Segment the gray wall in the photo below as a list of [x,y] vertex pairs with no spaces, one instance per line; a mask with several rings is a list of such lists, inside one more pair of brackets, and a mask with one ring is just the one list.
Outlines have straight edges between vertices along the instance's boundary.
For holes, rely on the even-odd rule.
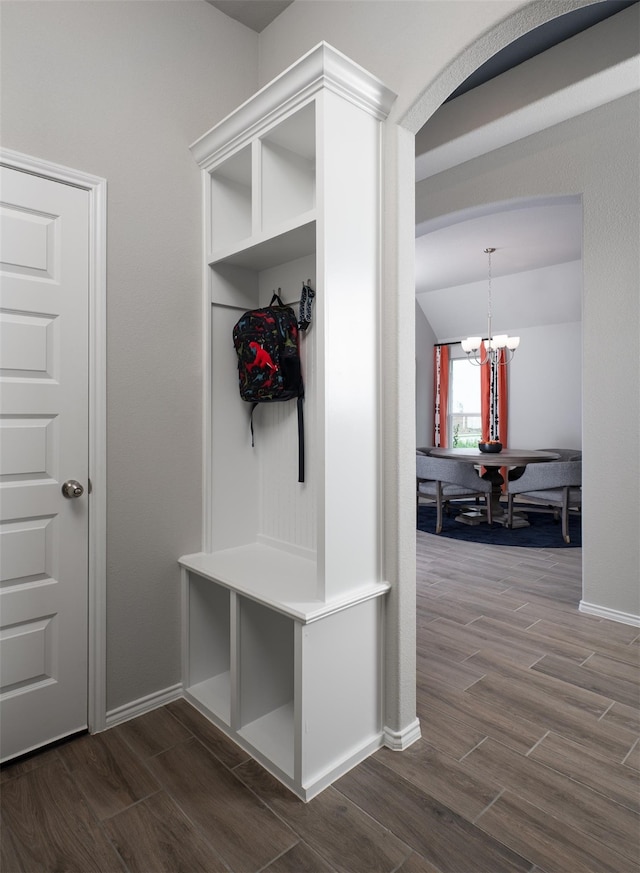
[[416,445],[421,446],[433,445],[433,346],[437,339],[420,306],[416,302],[415,311],[415,327],[416,345],[415,349],[416,367]]
[[521,342],[516,358],[509,367],[509,443],[512,447],[553,448],[582,448],[582,322],[575,322],[525,328],[519,331]]
[[187,146],[257,89],[257,35],[203,2],[47,2],[2,2],[2,140],[5,147],[108,179],[107,351],[108,365],[107,704],[109,711],[180,681],[178,556],[201,548],[201,193],[199,172]]

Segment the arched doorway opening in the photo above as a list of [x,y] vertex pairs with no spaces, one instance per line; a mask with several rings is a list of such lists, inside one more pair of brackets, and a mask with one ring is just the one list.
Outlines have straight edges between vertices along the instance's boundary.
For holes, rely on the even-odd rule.
[[[393,423],[393,432],[387,450],[386,494],[397,494],[388,506],[385,528],[385,540],[389,577],[399,580],[397,595],[390,605],[388,638],[391,644],[388,667],[387,723],[399,736],[396,746],[401,748],[404,734],[409,736],[416,726],[412,716],[415,703],[413,681],[415,642],[411,629],[415,615],[415,557],[411,559],[413,527],[415,523],[413,492],[415,479],[414,468],[415,399],[412,375],[415,367],[415,351],[413,341],[407,342],[409,334],[413,338],[415,309],[414,284],[414,159],[415,134],[431,118],[447,97],[470,73],[498,49],[513,41],[524,32],[556,17],[556,8],[525,7],[487,33],[449,66],[425,91],[401,120],[399,125],[387,131],[389,161],[393,171],[386,187],[387,205],[393,204],[393,224],[400,230],[387,239],[385,248],[388,284],[399,292],[385,301],[386,313],[394,334],[390,366],[385,374],[386,394]],[[586,232],[591,234],[601,227],[602,218],[595,203],[595,190],[590,176],[587,197],[592,225]],[[496,161],[487,174],[487,184],[504,174],[504,168]],[[591,281],[596,281],[602,265],[595,265],[593,251],[587,269],[592,270]],[[587,422],[585,439],[592,436],[591,422]],[[573,194],[582,190],[573,178]],[[594,393],[602,393],[603,385],[594,386]],[[567,191],[567,185],[558,185],[557,191]],[[454,191],[451,208],[456,208]],[[603,560],[599,556],[594,565]]]

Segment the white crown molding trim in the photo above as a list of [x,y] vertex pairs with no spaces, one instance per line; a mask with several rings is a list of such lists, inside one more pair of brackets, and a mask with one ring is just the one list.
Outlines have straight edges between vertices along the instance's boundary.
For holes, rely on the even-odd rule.
[[165,689],[143,697],[109,711],[106,717],[105,728],[109,728],[145,714],[183,697],[183,687],[180,682]]
[[92,489],[89,504],[89,544],[88,589],[89,603],[88,626],[88,724],[91,732],[104,729],[106,713],[106,227],[106,197],[107,181],[103,178],[4,148],[0,152],[0,163],[9,167],[84,189],[89,195],[89,410],[89,473]]
[[579,607],[579,611],[583,613],[600,617],[609,620],[637,627],[640,627],[640,615],[635,615],[631,613],[627,613],[594,604],[581,600]]
[[394,751],[403,751],[421,738],[420,721],[416,717],[416,720],[400,731],[393,730],[385,725],[383,734],[384,740],[384,746]]
[[386,119],[396,95],[375,77],[325,42],[321,42],[192,144],[190,149],[199,166],[205,169],[252,140],[257,135],[309,99],[323,87],[345,98],[380,120]]

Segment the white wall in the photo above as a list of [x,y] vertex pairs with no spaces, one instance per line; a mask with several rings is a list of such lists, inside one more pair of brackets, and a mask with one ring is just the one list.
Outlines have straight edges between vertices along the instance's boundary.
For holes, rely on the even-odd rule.
[[56,2],[40,2],[2,2],[2,139],[5,147],[106,178],[108,185],[107,366],[108,466],[107,599],[107,708],[112,709],[171,686],[180,680],[178,556],[201,548],[201,199],[199,171],[188,149],[189,144],[256,90],[257,82],[257,35],[202,2]]
[[510,447],[540,448],[582,448],[582,324],[578,322],[520,329],[521,343],[509,368],[509,443]]
[[[508,445],[513,448],[582,448],[582,324],[577,322],[518,329],[521,344],[508,368]],[[441,338],[435,339],[418,305],[416,311],[416,437],[418,445],[432,445],[433,397],[433,366],[431,354],[433,342],[446,341]],[[456,356],[464,358],[459,345],[455,345]],[[430,429],[424,429],[427,421]]]
[[416,446],[428,446],[433,444],[433,347],[437,339],[420,307],[416,302],[415,313],[415,319],[416,397]]
[[[523,328],[580,321],[582,317],[583,275],[582,261],[578,260],[492,277],[492,329],[495,334],[507,333],[513,336],[520,335]],[[439,342],[458,341],[466,336],[485,335],[487,330],[488,285],[486,276],[480,281],[452,287],[446,286],[415,295]],[[582,218],[576,232],[582,237]],[[500,231],[494,231],[492,238],[501,239]],[[522,246],[532,245],[525,239]]]

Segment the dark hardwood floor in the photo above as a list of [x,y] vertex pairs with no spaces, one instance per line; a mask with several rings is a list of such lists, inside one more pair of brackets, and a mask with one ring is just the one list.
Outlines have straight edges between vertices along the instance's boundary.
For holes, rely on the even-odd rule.
[[640,868],[639,629],[579,614],[581,549],[538,551],[505,547],[480,547],[418,532],[418,709],[424,737],[403,753],[380,750],[308,804],[301,803],[182,700],[96,735],[81,737],[2,768],[2,873],[30,871],[88,871],[280,873],[595,873],[636,873]]

